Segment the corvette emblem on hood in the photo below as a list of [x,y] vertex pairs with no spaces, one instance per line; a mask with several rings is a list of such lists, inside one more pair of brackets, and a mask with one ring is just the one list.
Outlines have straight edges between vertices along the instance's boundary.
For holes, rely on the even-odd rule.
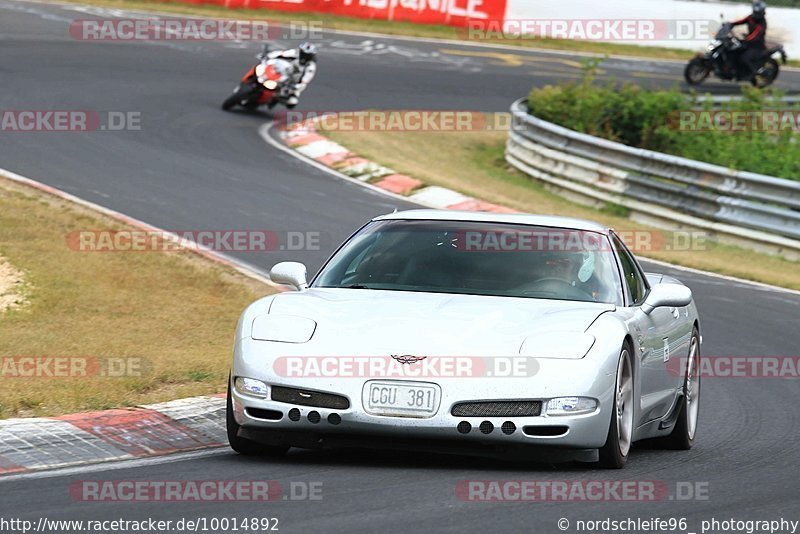
[[391,355],[391,357],[402,364],[413,364],[418,362],[427,358],[426,356],[401,355]]

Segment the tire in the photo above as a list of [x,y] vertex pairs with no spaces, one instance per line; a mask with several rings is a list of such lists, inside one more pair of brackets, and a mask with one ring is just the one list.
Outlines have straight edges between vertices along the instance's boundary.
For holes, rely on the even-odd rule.
[[765,88],[772,84],[777,79],[780,69],[778,63],[772,58],[768,58],[764,63],[764,64],[753,77],[751,80],[752,85],[758,88]]
[[627,461],[632,443],[634,412],[633,389],[634,385],[632,367],[631,351],[627,343],[621,351],[617,371],[614,393],[614,407],[605,444],[599,451],[599,463],[601,467],[609,469],[620,469],[624,467]]
[[221,106],[222,110],[227,111],[231,110],[232,108],[240,102],[240,96],[238,93],[234,93],[234,94],[225,99]]
[[228,385],[226,413],[226,426],[228,441],[231,448],[239,454],[247,456],[270,456],[275,457],[284,455],[289,449],[289,447],[263,445],[254,441],[239,437],[237,431],[241,428],[235,419],[233,409],[231,391],[231,381],[229,377]]
[[683,394],[681,401],[680,413],[671,434],[663,439],[664,448],[675,450],[687,450],[691,449],[695,441],[699,411],[700,391],[700,354],[699,333],[695,327],[692,334],[686,372],[684,379]]
[[688,84],[693,86],[700,85],[709,76],[711,68],[709,62],[701,57],[695,57],[686,66],[684,72],[684,78]]
[[242,90],[241,86],[238,86],[231,95],[224,100],[221,106],[222,110],[228,111],[238,104],[240,104],[246,95],[246,91]]

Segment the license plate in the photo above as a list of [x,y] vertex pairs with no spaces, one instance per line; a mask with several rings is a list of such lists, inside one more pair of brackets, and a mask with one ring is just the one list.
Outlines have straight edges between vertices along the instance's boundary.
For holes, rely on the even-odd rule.
[[385,381],[387,382],[368,382],[365,386],[362,393],[362,401],[366,412],[375,415],[423,418],[432,417],[438,411],[441,394],[440,386],[433,384],[427,383]]

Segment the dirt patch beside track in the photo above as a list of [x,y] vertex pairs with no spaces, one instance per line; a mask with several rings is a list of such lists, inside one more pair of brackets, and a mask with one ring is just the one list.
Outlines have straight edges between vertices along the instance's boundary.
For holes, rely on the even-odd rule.
[[23,292],[24,277],[22,272],[16,269],[0,255],[0,313],[12,308],[16,308],[25,304],[25,298]]

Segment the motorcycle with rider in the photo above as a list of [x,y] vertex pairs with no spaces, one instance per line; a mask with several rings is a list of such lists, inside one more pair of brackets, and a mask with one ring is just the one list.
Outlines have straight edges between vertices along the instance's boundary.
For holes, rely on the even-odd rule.
[[305,42],[297,48],[271,51],[268,43],[257,57],[259,62],[248,70],[232,93],[222,104],[222,109],[227,111],[238,105],[247,110],[254,110],[261,106],[271,109],[280,104],[284,105],[289,109],[296,107],[302,94],[314,78],[317,70],[316,58],[318,49],[313,43]]
[[[749,81],[755,86],[761,88],[771,85],[778,76],[780,68],[773,56],[778,54],[785,65],[787,59],[783,45],[768,47],[766,40],[767,29],[766,12],[766,3],[761,0],[753,1],[751,14],[741,19],[723,23],[712,42],[708,46],[706,52],[699,54],[688,63],[684,72],[685,79],[689,85],[700,85],[712,72],[717,78],[728,81]],[[747,35],[741,40],[734,35],[733,29],[739,26],[747,26]]]

